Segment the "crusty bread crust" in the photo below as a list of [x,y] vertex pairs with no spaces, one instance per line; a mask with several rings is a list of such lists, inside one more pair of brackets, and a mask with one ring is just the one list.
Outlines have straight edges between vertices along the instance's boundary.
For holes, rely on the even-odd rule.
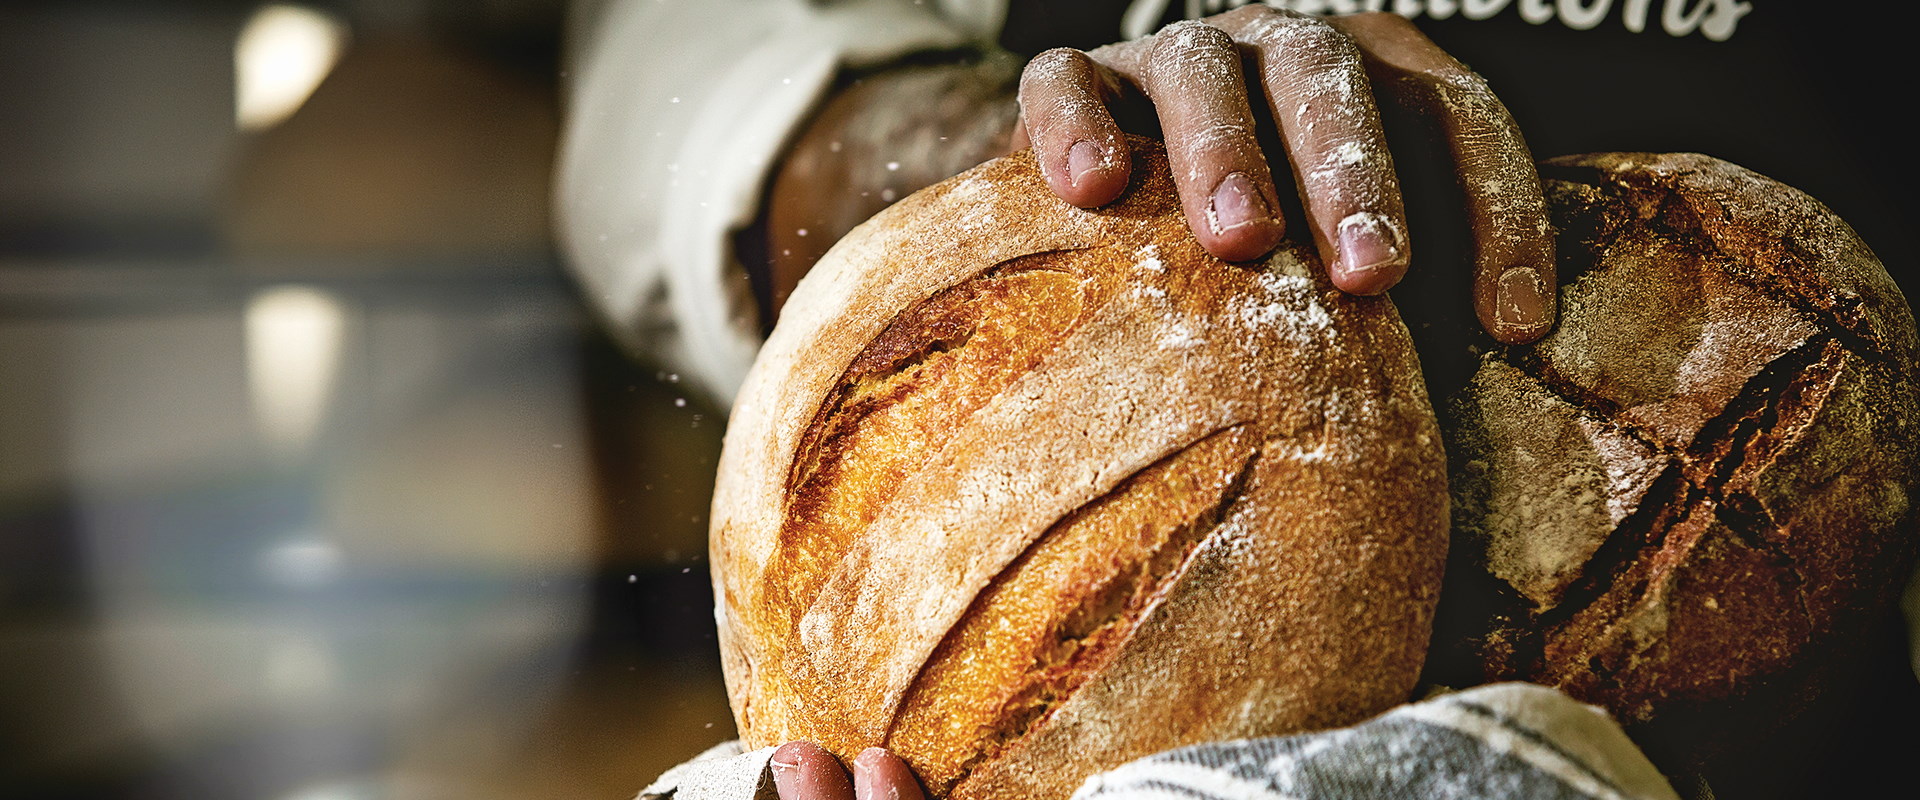
[[[1450,450],[1455,462],[1456,561],[1492,577],[1506,601],[1478,644],[1487,679],[1519,678],[1557,686],[1610,710],[1669,763],[1696,762],[1769,731],[1819,694],[1820,673],[1889,608],[1920,547],[1913,499],[1920,475],[1920,382],[1916,382],[1914,323],[1907,303],[1873,254],[1837,215],[1796,190],[1724,161],[1696,154],[1613,153],[1555,159],[1542,167],[1561,237],[1562,311],[1557,331],[1537,344],[1490,352],[1468,388],[1449,407]],[[1454,591],[1472,582],[1450,575],[1448,610],[1472,605]]]
[[1262,264],[1229,264],[1207,256],[1187,232],[1159,145],[1135,138],[1135,184],[1121,201],[1096,211],[1073,208],[1052,195],[1027,152],[1001,158],[909,197],[853,231],[802,282],[750,374],[730,421],[714,500],[711,549],[721,647],[735,716],[750,745],[813,739],[845,759],[878,744],[900,751],[937,797],[1066,797],[1088,774],[1177,744],[1349,724],[1407,699],[1422,663],[1444,559],[1447,504],[1441,443],[1409,337],[1389,301],[1334,292],[1309,247],[1287,244]]

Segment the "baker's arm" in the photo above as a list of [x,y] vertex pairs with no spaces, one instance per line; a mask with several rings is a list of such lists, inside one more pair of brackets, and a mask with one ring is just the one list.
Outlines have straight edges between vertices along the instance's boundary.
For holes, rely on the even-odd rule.
[[555,200],[558,243],[596,313],[620,342],[676,371],[723,403],[729,402],[760,344],[759,312],[730,246],[732,234],[758,217],[767,177],[796,130],[848,70],[867,70],[910,54],[966,47],[982,32],[909,0],[847,0],[831,3],[767,0],[718,3],[695,0],[610,0],[582,5],[567,52],[562,140],[556,171]]
[[913,62],[848,75],[800,131],[770,177],[762,220],[741,233],[738,250],[760,293],[769,323],[802,275],[845,233],[899,198],[1009,151],[1017,114],[1015,95],[1022,62],[1010,53],[984,48],[971,51],[927,54]]

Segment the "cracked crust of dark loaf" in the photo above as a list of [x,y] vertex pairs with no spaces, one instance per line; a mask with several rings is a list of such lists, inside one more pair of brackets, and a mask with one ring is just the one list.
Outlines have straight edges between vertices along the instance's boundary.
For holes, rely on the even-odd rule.
[[[1307,245],[1287,244],[1267,264],[1227,264],[1208,257],[1187,232],[1158,143],[1134,139],[1136,186],[1117,204],[1091,213],[1058,203],[1024,152],[983,166],[903,202],[842,242],[869,260],[829,267],[828,278],[857,287],[827,310],[818,285],[803,285],[794,302],[814,327],[774,332],[778,371],[750,381],[734,413],[715,502],[714,547],[723,659],[742,737],[755,746],[811,738],[846,759],[875,744],[900,752],[937,798],[1066,797],[1087,775],[1146,754],[1198,741],[1289,732],[1356,722],[1408,698],[1423,660],[1445,554],[1445,456],[1407,333],[1387,299],[1346,297],[1331,288]],[[1054,503],[1053,495],[1080,497],[1028,531],[980,529],[948,509]],[[1011,214],[1022,217],[976,234],[1026,239],[1020,249],[969,262],[967,240],[937,245],[951,221]],[[968,482],[1003,461],[1056,469],[1085,487],[1037,484],[1033,498]],[[922,290],[876,304],[860,293],[931,262]],[[902,249],[869,243],[921,232],[927,244]],[[916,532],[918,514],[954,520],[955,528]],[[745,486],[765,486],[755,503],[727,502]],[[950,198],[984,182],[993,189],[964,204]],[[925,537],[916,544],[882,538],[889,529]],[[912,638],[929,618],[938,637]],[[890,617],[888,603],[922,603]]]
[[[1731,164],[1694,154],[1600,154],[1547,161],[1542,172],[1561,238],[1562,326],[1537,345],[1495,350],[1475,381],[1446,407],[1455,488],[1455,568],[1470,566],[1481,576],[1452,581],[1494,595],[1477,647],[1486,679],[1525,679],[1553,685],[1614,711],[1657,758],[1676,764],[1698,763],[1766,734],[1818,698],[1831,653],[1847,649],[1894,599],[1920,547],[1913,496],[1920,484],[1914,327],[1910,310],[1884,269],[1844,222],[1803,194]],[[1560,463],[1494,472],[1516,429],[1514,397],[1533,398],[1518,415],[1625,436],[1659,467],[1653,481],[1603,486],[1574,450],[1554,454]],[[1600,494],[1619,518],[1566,550],[1560,571],[1546,552],[1524,566],[1502,545],[1528,482],[1553,476]],[[1718,324],[1742,340],[1718,345],[1687,338]],[[1578,307],[1584,302],[1645,313],[1647,320],[1614,318]],[[1626,366],[1613,373],[1580,362],[1582,347],[1593,361]],[[1674,314],[1665,327],[1653,324],[1655,313]]]

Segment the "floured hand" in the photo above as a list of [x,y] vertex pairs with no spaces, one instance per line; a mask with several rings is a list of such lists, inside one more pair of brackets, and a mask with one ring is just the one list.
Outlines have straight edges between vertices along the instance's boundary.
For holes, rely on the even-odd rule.
[[1022,124],[1015,147],[1032,143],[1049,183],[1064,200],[1088,208],[1114,201],[1127,186],[1130,160],[1112,109],[1137,97],[1151,103],[1161,125],[1188,223],[1205,249],[1224,260],[1256,259],[1280,243],[1285,227],[1269,159],[1258,141],[1243,63],[1253,68],[1299,184],[1312,236],[1337,288],[1356,294],[1384,293],[1405,275],[1411,255],[1401,194],[1371,88],[1438,121],[1454,159],[1475,241],[1474,297],[1477,315],[1490,334],[1508,344],[1533,341],[1550,329],[1554,314],[1553,241],[1534,163],[1510,115],[1481,79],[1398,16],[1379,12],[1323,19],[1255,4],[1199,21],[1178,22],[1149,37],[1083,52],[1064,48],[1044,52],[1029,62],[1019,86]]

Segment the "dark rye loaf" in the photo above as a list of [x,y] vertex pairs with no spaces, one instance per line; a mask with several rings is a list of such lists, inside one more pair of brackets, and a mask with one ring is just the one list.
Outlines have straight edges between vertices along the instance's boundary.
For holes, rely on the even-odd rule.
[[808,738],[847,760],[871,745],[903,755],[935,797],[1064,799],[1089,774],[1174,745],[1350,724],[1408,699],[1423,661],[1446,550],[1446,489],[1441,442],[1407,332],[1389,301],[1334,292],[1309,246],[1290,242],[1261,264],[1227,264],[1205,254],[1187,231],[1160,146],[1134,138],[1134,187],[1115,205],[1081,211],[1054,197],[1027,152],[996,160],[907,198],[853,231],[802,281],[750,375],[730,420],[713,508],[712,553],[720,638],[731,700],[744,739],[754,747]]
[[1818,698],[1845,654],[1864,651],[1870,626],[1885,617],[1916,556],[1915,490],[1920,460],[1914,324],[1908,304],[1876,258],[1843,221],[1805,194],[1737,166],[1701,155],[1615,153],[1556,159],[1542,166],[1561,239],[1561,319],[1540,343],[1488,352],[1470,383],[1445,408],[1455,504],[1455,551],[1442,630],[1465,630],[1483,680],[1516,678],[1552,685],[1612,710],[1657,757],[1696,762],[1770,732]]

